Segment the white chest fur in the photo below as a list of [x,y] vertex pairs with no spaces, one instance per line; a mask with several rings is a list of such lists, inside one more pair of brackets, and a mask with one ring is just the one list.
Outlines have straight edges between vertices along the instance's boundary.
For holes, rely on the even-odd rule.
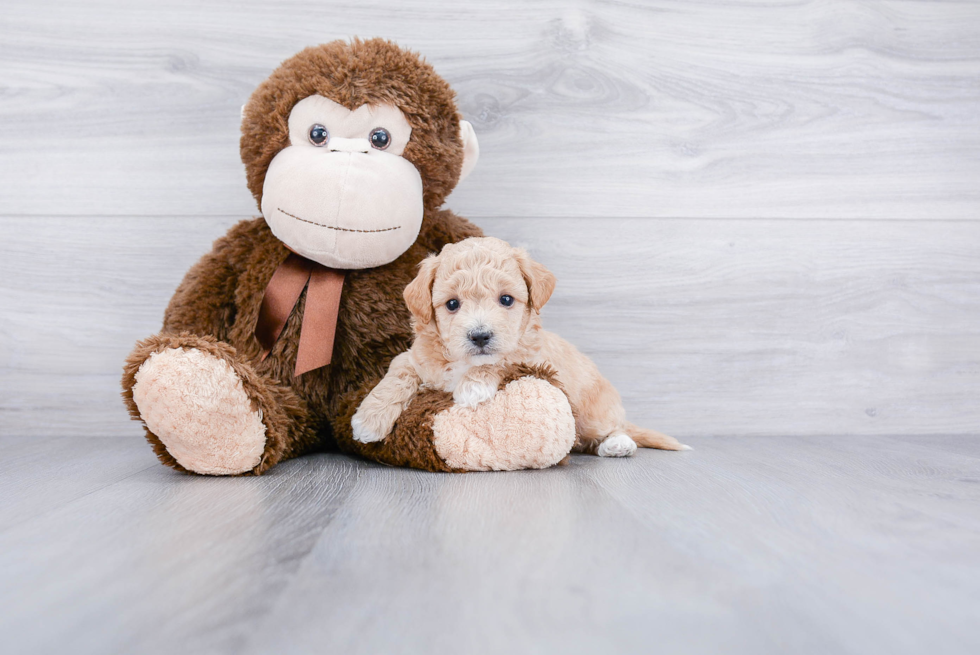
[[459,384],[473,366],[467,362],[452,362],[444,371],[443,379],[441,381],[441,388],[445,391],[451,393],[455,391]]

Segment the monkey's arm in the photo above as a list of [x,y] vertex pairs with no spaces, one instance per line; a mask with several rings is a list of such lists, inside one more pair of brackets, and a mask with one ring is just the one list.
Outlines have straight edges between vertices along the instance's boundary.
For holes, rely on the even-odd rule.
[[359,406],[351,421],[354,439],[362,443],[369,443],[383,440],[391,431],[402,412],[418,391],[421,381],[410,358],[410,352],[406,351],[394,358],[385,377],[368,395]]

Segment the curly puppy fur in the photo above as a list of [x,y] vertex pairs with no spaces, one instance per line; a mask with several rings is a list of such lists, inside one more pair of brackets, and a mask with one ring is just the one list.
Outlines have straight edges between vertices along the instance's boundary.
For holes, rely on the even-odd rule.
[[[253,333],[265,288],[277,267],[290,254],[261,218],[242,221],[214,243],[213,249],[189,270],[167,307],[161,334],[140,342],[127,360],[122,381],[124,399],[133,418],[140,418],[132,393],[136,372],[151,354],[169,348],[197,348],[226,361],[243,380],[244,389],[267,425],[267,443],[259,465],[247,473],[260,474],[281,460],[338,444],[344,451],[360,451],[349,438],[349,417],[344,412],[368,381],[382,377],[392,358],[409,347],[413,333],[401,292],[414,277],[419,263],[431,252],[438,252],[445,244],[482,234],[478,227],[439,207],[458,180],[464,154],[452,89],[418,56],[382,39],[331,43],[306,49],[284,63],[254,92],[243,113],[241,151],[250,189],[260,205],[265,173],[275,154],[288,143],[287,118],[296,101],[317,93],[352,109],[370,102],[391,102],[404,113],[414,131],[403,156],[417,167],[423,179],[425,212],[418,240],[394,262],[375,268],[349,271],[343,287],[332,364],[294,378],[293,372],[305,303],[305,291],[270,355],[265,360]],[[147,429],[147,437],[163,464],[182,470],[157,437]],[[389,456],[383,445],[366,454],[381,461],[414,464],[399,459],[397,447]]]

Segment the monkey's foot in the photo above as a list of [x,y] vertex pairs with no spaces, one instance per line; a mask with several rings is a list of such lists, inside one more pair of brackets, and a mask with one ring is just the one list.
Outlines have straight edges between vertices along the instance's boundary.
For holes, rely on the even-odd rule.
[[262,420],[261,410],[254,408],[242,385],[242,381],[227,362],[195,348],[170,348],[151,355],[139,368],[133,390],[133,398],[146,425],[160,440],[174,459],[187,470],[202,474],[221,475],[240,474],[254,469],[260,462],[266,443],[266,428]]
[[491,398],[473,408],[457,404],[438,414],[432,422],[433,442],[437,453],[451,468],[467,470],[508,470],[546,468],[559,463],[569,452],[575,440],[574,418],[566,395],[549,380],[538,377],[541,373],[533,370],[530,375],[503,381],[500,390]]

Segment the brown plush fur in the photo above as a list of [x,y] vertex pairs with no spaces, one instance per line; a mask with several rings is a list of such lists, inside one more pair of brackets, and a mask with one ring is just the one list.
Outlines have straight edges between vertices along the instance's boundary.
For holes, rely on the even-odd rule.
[[[388,42],[377,39],[350,43],[336,42],[304,50],[286,62],[256,90],[245,109],[240,148],[250,188],[259,204],[268,163],[287,142],[287,118],[294,104],[312,94],[321,94],[351,109],[370,102],[391,102],[402,110],[414,130],[403,156],[418,168],[423,179],[425,212],[418,240],[394,262],[376,268],[349,271],[343,287],[332,364],[294,378],[293,373],[305,301],[304,293],[269,356],[264,361],[253,333],[264,291],[275,269],[289,254],[284,244],[274,237],[263,218],[243,221],[214,243],[213,249],[189,270],[166,310],[162,333],[139,343],[126,362],[122,383],[124,399],[134,419],[140,416],[131,392],[139,366],[152,354],[167,348],[197,348],[226,361],[243,380],[243,387],[256,409],[262,409],[268,440],[260,464],[250,472],[259,475],[279,461],[338,443],[342,449],[389,463],[441,470],[425,446],[392,439],[366,450],[351,440],[348,408],[356,408],[370,380],[382,378],[391,359],[408,348],[412,338],[409,313],[402,299],[402,290],[416,275],[418,263],[447,243],[482,234],[478,228],[449,211],[437,209],[458,179],[463,158],[458,116],[450,87],[421,58]],[[405,418],[404,439],[430,423],[444,399],[434,397],[418,405],[414,426]],[[147,437],[163,464],[182,470],[157,437],[147,429]]]
[[432,471],[459,471],[448,466],[436,452],[433,442],[433,420],[438,413],[454,405],[452,395],[438,390],[426,390],[419,393],[408,408],[404,411],[394,429],[384,441],[365,444],[353,440],[350,423],[360,403],[380,380],[380,376],[372,380],[357,393],[346,396],[340,411],[340,419],[335,437],[346,446],[346,451],[393,466],[407,466]]

